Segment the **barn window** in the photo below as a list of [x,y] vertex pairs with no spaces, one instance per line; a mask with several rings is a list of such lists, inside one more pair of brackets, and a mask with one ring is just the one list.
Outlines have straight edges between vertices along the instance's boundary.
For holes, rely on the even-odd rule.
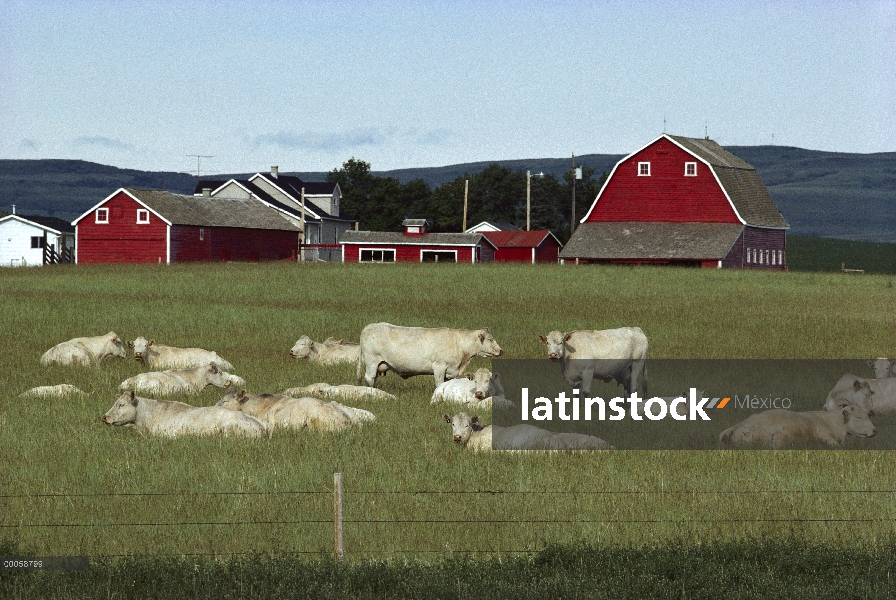
[[751,263],[751,249],[748,247],[746,250],[746,263],[749,264]]
[[780,250],[778,252],[778,263],[779,265],[783,265],[783,252],[784,251]]
[[148,210],[144,209],[137,209],[137,224],[149,224],[149,214]]
[[685,171],[684,176],[697,176],[697,162],[685,162]]
[[204,239],[204,228],[200,228],[199,231],[199,241],[203,241]]
[[95,223],[102,224],[109,224],[109,208],[98,208],[95,213]]
[[31,248],[35,249],[38,248],[45,248],[45,238],[41,236],[31,236]]
[[359,262],[364,262],[387,263],[395,262],[395,249],[361,249],[360,253]]
[[638,176],[650,176],[650,162],[638,162]]
[[421,250],[421,262],[452,263],[457,263],[457,251],[437,251]]

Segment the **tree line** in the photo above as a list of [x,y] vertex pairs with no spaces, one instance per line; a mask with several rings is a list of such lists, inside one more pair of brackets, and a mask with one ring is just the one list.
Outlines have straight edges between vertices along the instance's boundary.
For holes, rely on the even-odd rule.
[[[341,209],[358,220],[361,229],[376,231],[402,231],[402,220],[409,218],[423,218],[431,220],[433,232],[462,232],[465,181],[468,181],[467,228],[486,220],[512,223],[526,229],[526,172],[492,164],[478,173],[460,176],[433,189],[422,178],[402,184],[397,178],[372,175],[370,163],[352,158],[327,174],[327,181],[338,183],[342,192]],[[563,174],[561,180],[554,175],[534,176],[530,177],[530,215],[531,229],[550,229],[564,244],[570,237],[573,175],[571,171]],[[595,178],[595,168],[582,167],[582,180],[575,181],[576,199],[576,222],[584,216],[607,177],[606,171]]]

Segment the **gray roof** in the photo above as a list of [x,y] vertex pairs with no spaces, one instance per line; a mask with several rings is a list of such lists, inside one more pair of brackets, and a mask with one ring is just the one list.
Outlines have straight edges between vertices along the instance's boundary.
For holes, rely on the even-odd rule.
[[401,232],[354,231],[350,230],[343,232],[339,243],[387,244],[396,245],[445,245],[472,246],[477,244],[482,239],[491,244],[481,233],[426,233],[421,235],[409,236]]
[[704,260],[723,259],[741,234],[744,228],[743,224],[717,223],[618,222],[589,222],[579,226],[560,254],[560,258],[606,259],[665,259]]
[[430,226],[430,222],[426,219],[415,219],[409,218],[402,221],[402,226],[418,226],[425,227]]
[[154,212],[176,225],[208,226],[295,231],[300,231],[277,211],[254,199],[224,199],[215,197],[193,196],[182,195],[160,190],[126,189],[129,193],[141,201]]
[[713,140],[668,135],[668,137],[711,165],[719,180],[742,219],[751,225],[770,227],[789,227],[789,225],[780,213],[758,173],[752,166],[723,148]]

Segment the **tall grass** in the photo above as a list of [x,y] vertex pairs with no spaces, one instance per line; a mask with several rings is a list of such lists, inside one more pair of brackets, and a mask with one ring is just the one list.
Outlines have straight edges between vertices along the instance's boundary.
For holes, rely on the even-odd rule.
[[[456,448],[440,415],[453,407],[429,405],[434,383],[428,376],[403,380],[390,373],[379,385],[399,399],[355,403],[377,414],[378,422],[344,434],[280,432],[269,440],[142,438],[136,431],[105,426],[99,419],[111,405],[118,383],[141,370],[134,360],[109,359],[99,368],[39,367],[39,356],[58,341],[115,330],[125,340],[141,335],[164,344],[210,348],[233,363],[251,391],[266,392],[317,382],[354,383],[355,366],[317,367],[288,358],[288,350],[300,335],[356,340],[365,324],[380,321],[419,326],[489,327],[509,357],[540,358],[545,351],[536,336],[549,331],[641,326],[651,342],[650,356],[673,358],[859,358],[896,355],[896,296],[889,277],[649,268],[506,265],[315,265],[234,263],[221,265],[62,267],[0,271],[0,370],[5,392],[0,402],[0,536],[47,555],[326,553],[332,548],[332,475],[342,471],[345,487],[346,551],[350,562],[365,557],[412,556],[426,558],[476,552],[529,552],[554,543],[582,542],[629,547],[771,539],[851,547],[875,546],[893,539],[896,472],[890,452],[799,452],[633,451],[576,455],[473,455]],[[91,394],[82,399],[27,401],[17,395],[32,386],[72,383]],[[195,397],[173,397],[197,405],[212,405],[222,394],[212,388]]]

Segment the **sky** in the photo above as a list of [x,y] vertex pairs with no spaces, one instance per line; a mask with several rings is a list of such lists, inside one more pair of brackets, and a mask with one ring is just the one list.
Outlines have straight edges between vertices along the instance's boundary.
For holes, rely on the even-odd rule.
[[369,162],[376,171],[482,161],[630,153],[664,133],[713,139],[723,145],[784,145],[819,150],[864,153],[896,151],[896,1],[666,1],[628,2],[540,1],[363,2],[349,1],[153,1],[5,0],[0,5],[0,159],[66,158],[141,170],[195,172],[199,161],[203,174],[265,171],[276,164],[282,172],[330,171],[352,157]]

